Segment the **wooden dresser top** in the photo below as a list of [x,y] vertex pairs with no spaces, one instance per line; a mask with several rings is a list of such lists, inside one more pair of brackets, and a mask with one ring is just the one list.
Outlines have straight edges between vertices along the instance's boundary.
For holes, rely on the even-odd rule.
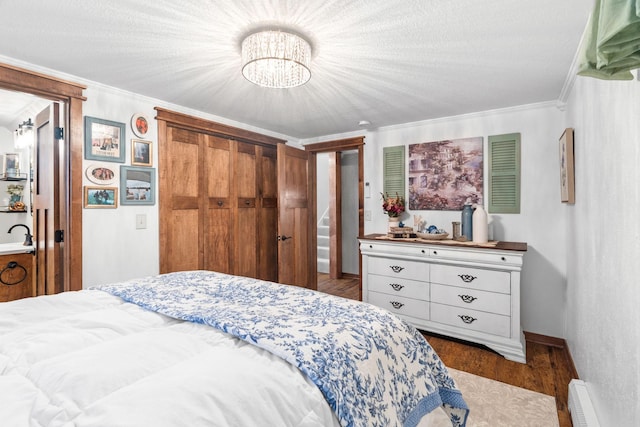
[[429,240],[417,238],[410,238],[406,239],[400,238],[387,238],[385,234],[376,233],[358,237],[361,240],[371,240],[379,242],[417,243],[422,244],[455,247],[461,247],[485,249],[492,249],[516,251],[527,251],[527,242],[490,241],[486,244],[482,244],[470,242],[460,242],[449,239],[441,240]]

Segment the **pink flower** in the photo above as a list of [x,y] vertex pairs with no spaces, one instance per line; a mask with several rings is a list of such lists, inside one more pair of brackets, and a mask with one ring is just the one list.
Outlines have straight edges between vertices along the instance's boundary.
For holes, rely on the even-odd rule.
[[404,197],[400,196],[396,192],[396,197],[392,198],[386,193],[381,193],[383,202],[382,207],[386,214],[390,217],[397,217],[405,211],[405,202]]

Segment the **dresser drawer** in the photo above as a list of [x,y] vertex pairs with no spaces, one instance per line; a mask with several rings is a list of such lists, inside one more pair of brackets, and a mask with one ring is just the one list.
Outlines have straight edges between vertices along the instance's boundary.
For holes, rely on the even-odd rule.
[[370,291],[368,294],[368,302],[372,304],[385,309],[393,313],[412,317],[424,320],[429,320],[429,303],[426,301],[408,298]]
[[470,310],[448,305],[433,303],[430,304],[431,314],[431,321],[475,331],[477,331],[509,338],[510,336],[510,317],[496,314],[473,310]]
[[430,271],[430,279],[431,283],[436,283],[463,287],[501,293],[509,294],[511,285],[509,272],[484,269],[472,268],[457,266],[432,264]]
[[470,309],[503,315],[510,316],[511,312],[511,298],[509,294],[490,292],[475,289],[442,285],[433,283],[431,286],[431,301],[437,303],[460,307],[464,309]]
[[370,274],[387,276],[397,278],[402,278],[429,281],[429,264],[425,262],[401,260],[402,259],[389,258],[373,257],[369,256],[368,259],[368,273]]
[[424,300],[429,300],[429,284],[426,282],[422,282],[414,280],[405,279],[400,277],[392,277],[369,274],[367,283],[369,291],[377,292],[409,298]]

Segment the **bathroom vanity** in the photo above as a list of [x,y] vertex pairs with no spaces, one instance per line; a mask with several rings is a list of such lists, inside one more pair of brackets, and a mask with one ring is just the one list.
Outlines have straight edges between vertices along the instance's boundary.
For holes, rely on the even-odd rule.
[[0,302],[5,302],[35,296],[35,283],[33,279],[33,271],[35,258],[33,254],[34,246],[26,246],[21,243],[7,243],[5,244],[0,244]]

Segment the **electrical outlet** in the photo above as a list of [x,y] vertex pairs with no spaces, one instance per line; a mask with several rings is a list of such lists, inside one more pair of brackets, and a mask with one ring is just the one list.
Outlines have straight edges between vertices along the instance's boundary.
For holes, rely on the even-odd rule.
[[365,210],[364,213],[365,221],[371,221],[371,211],[369,210]]
[[136,229],[146,229],[147,227],[147,221],[146,214],[137,214],[136,217]]

